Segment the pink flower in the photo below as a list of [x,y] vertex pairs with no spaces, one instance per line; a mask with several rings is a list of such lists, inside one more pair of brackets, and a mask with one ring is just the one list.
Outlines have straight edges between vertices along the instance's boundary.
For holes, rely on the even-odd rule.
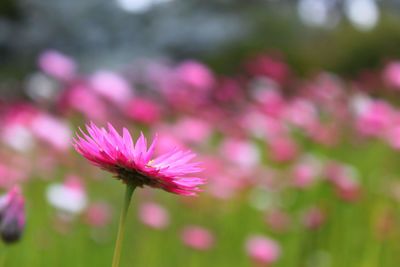
[[273,263],[277,261],[281,253],[281,250],[278,244],[273,240],[260,235],[256,235],[248,238],[246,245],[246,250],[249,256],[255,263],[260,264],[264,264],[268,265]]
[[297,145],[294,140],[289,137],[278,137],[278,138],[271,140],[269,146],[270,144],[270,151],[272,159],[278,162],[284,162],[289,161],[293,159],[297,156],[298,152],[298,148]]
[[189,226],[185,228],[184,228],[181,236],[183,241],[185,245],[194,249],[201,250],[207,250],[211,248],[214,244],[214,237],[211,233],[211,232],[206,229],[202,227],[196,226]]
[[204,143],[210,137],[212,130],[210,124],[203,120],[195,118],[185,117],[177,122],[174,126],[173,131],[177,133],[175,134],[183,140],[194,143]]
[[57,51],[53,50],[49,50],[44,52],[44,53],[40,55],[38,64],[41,69],[47,74],[57,79],[64,81],[70,80],[75,75],[76,67],[75,63],[72,59],[65,55]]
[[160,205],[156,203],[152,203],[148,202],[149,203],[144,203],[140,206],[139,211],[139,217],[142,222],[143,223],[148,226],[155,229],[163,229],[168,226],[169,222],[169,215],[166,209]]
[[18,186],[15,186],[6,194],[0,197],[0,232],[2,240],[7,243],[11,243],[19,240],[25,227],[25,218],[24,199]]
[[383,101],[371,101],[369,104],[365,105],[363,109],[359,111],[356,123],[357,130],[362,134],[366,136],[379,136],[383,134],[388,128],[392,122],[394,114],[391,106],[387,103]]
[[248,72],[252,75],[259,76],[267,76],[280,83],[283,83],[287,81],[290,75],[290,71],[288,65],[276,55],[258,55],[257,57],[253,58],[246,64],[246,68]]
[[316,207],[311,207],[313,208],[309,208],[303,215],[302,222],[305,227],[311,230],[315,230],[321,227],[321,225],[325,222],[326,218],[326,216],[325,214],[320,208]]
[[278,89],[272,88],[259,88],[253,92],[253,98],[259,103],[260,107],[261,110],[266,114],[275,118],[278,118],[282,116],[286,106],[285,100],[281,93]]
[[245,130],[250,134],[255,136],[259,138],[266,138],[269,140],[275,139],[283,135],[287,134],[288,128],[284,125],[280,119],[272,117],[258,111],[248,110],[244,115],[240,122]]
[[323,124],[319,122],[317,122],[307,129],[307,133],[312,140],[317,143],[327,146],[331,146],[335,145],[338,141],[339,137],[339,127],[337,124],[333,123],[329,123]]
[[320,163],[317,159],[310,156],[304,159],[294,166],[293,171],[293,185],[299,188],[307,188],[313,185],[319,174],[321,169]]
[[82,131],[83,138],[78,135],[74,142],[74,146],[76,150],[93,164],[116,175],[116,177],[126,183],[141,187],[148,186],[162,189],[169,192],[181,195],[194,195],[201,190],[197,187],[204,183],[204,179],[190,176],[194,173],[200,172],[199,164],[188,162],[196,156],[189,151],[182,151],[175,149],[170,151],[151,160],[154,152],[156,141],[153,141],[149,148],[147,148],[147,141],[142,133],[134,145],[131,135],[128,130],[124,127],[122,136],[117,132],[111,124],[108,124],[108,131],[104,128],[99,128],[93,123],[86,126],[89,136]]
[[67,113],[73,110],[81,113],[85,116],[90,119],[97,120],[104,120],[107,116],[109,108],[101,98],[88,89],[86,85],[81,83],[77,83],[66,89],[61,95],[58,103],[58,107],[63,113]]
[[156,132],[161,133],[157,139],[157,146],[155,150],[156,155],[157,154],[161,154],[168,153],[169,151],[177,148],[183,151],[186,147],[182,140],[175,135],[170,132],[169,129],[165,128],[162,126],[158,128]]
[[219,81],[218,86],[214,91],[215,98],[219,101],[222,102],[230,103],[235,102],[241,99],[243,99],[243,94],[241,86],[238,81],[233,78],[227,77],[221,77]]
[[342,200],[353,202],[351,201],[355,201],[359,199],[361,195],[361,187],[358,180],[354,177],[348,177],[344,176],[342,177],[336,181],[336,187],[337,193]]
[[212,72],[204,65],[198,62],[194,61],[187,61],[182,63],[177,67],[176,71],[180,79],[186,84],[196,89],[207,91],[214,85],[214,78]]
[[383,74],[383,78],[385,82],[387,85],[397,89],[400,89],[400,62],[398,61],[393,61],[395,62],[390,62],[384,69]]
[[294,180],[293,181],[295,186],[301,188],[306,188],[313,183],[315,177],[314,174],[313,170],[310,166],[303,164],[299,165],[297,165],[293,171]]
[[312,102],[305,99],[298,98],[290,103],[287,107],[285,111],[285,117],[287,121],[296,126],[301,128],[308,129],[313,126],[316,122],[318,118],[317,110]]
[[394,124],[396,125],[392,125],[388,131],[386,138],[387,142],[390,144],[393,149],[399,150],[400,148],[400,124]]
[[21,168],[21,166],[11,166],[13,165],[7,162],[8,163],[0,163],[0,187],[4,188],[8,188],[27,179],[27,169],[25,168]]
[[221,144],[220,151],[221,155],[225,156],[229,161],[238,166],[244,168],[254,168],[260,161],[260,153],[256,145],[250,141],[239,139],[230,138],[226,138]]
[[72,134],[71,130],[66,122],[50,115],[46,114],[39,114],[32,122],[31,128],[33,133],[40,139],[51,145],[56,149],[61,151],[65,151],[69,148],[69,144]]
[[141,123],[150,124],[155,123],[159,121],[162,113],[160,105],[156,102],[149,99],[135,97],[135,98],[130,101],[129,102],[126,107],[125,110],[126,115],[136,121]]
[[101,202],[91,203],[90,205],[87,209],[85,216],[85,221],[90,225],[96,227],[103,227],[108,224],[111,220],[111,208],[108,204]]
[[[215,176],[211,179],[209,179],[209,190],[208,188],[209,193],[216,197],[220,199],[228,199],[233,197],[243,186],[244,181],[238,177],[236,177],[230,173],[226,171],[224,174],[224,172],[220,174]],[[236,172],[232,170],[236,176],[240,172],[236,171]]]
[[330,163],[327,167],[326,174],[328,179],[335,187],[337,193],[339,197],[346,201],[356,201],[360,197],[361,193],[361,187],[359,183],[357,170],[351,166],[341,165],[334,163]]
[[133,91],[130,85],[123,77],[116,73],[109,71],[99,71],[90,77],[90,83],[91,89],[108,100],[115,104],[123,104],[127,102],[132,96]]
[[280,232],[284,232],[285,231],[290,227],[291,221],[289,214],[284,211],[278,209],[274,209],[269,212],[268,213],[265,220],[269,227],[276,231]]

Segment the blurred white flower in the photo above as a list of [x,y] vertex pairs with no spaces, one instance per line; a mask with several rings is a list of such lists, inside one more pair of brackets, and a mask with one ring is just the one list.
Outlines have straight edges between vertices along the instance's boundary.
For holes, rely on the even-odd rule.
[[63,184],[53,184],[48,186],[46,194],[48,202],[54,207],[59,210],[68,214],[72,215],[81,213],[85,209],[87,205],[87,198],[86,193],[82,184],[77,178],[72,176],[68,178]]

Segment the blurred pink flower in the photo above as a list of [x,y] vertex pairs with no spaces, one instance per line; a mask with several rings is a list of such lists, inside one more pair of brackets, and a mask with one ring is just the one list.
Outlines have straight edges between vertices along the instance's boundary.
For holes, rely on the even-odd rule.
[[221,157],[219,157],[216,155],[212,156],[202,157],[202,165],[204,168],[205,175],[208,177],[208,182],[206,191],[215,197],[221,199],[227,199],[232,198],[239,189],[243,187],[243,180],[238,177],[239,172],[236,168],[234,171],[231,167],[227,168],[226,164]]
[[319,122],[316,122],[316,123],[312,125],[307,129],[307,133],[312,140],[317,143],[320,144],[327,146],[332,146],[338,143],[339,137],[340,130],[339,127],[342,127],[334,123],[323,124]]
[[47,114],[43,113],[35,117],[31,124],[31,128],[34,135],[40,139],[54,147],[56,149],[62,151],[66,151],[70,146],[70,140],[72,136],[72,132],[69,126],[66,122],[62,120]]
[[275,209],[268,212],[265,220],[269,227],[270,227],[274,230],[279,232],[283,232],[287,230],[289,228],[291,221],[290,215],[288,213],[278,209]]
[[86,85],[78,83],[67,88],[60,97],[59,102],[59,108],[63,113],[67,113],[72,110],[82,113],[87,118],[93,120],[99,120],[104,121],[107,116],[109,107],[107,107],[104,101],[97,95],[88,89]]
[[280,83],[286,82],[289,78],[290,72],[288,65],[277,56],[271,55],[260,55],[254,58],[253,58],[246,64],[246,68],[248,72],[252,75],[257,76],[266,76]]
[[4,195],[0,197],[0,232],[2,240],[6,243],[12,243],[20,239],[25,227],[25,208],[24,199],[18,186],[15,186],[9,191]]
[[144,98],[136,97],[128,102],[125,108],[125,114],[130,118],[140,123],[150,124],[154,124],[158,122],[162,115],[162,110],[160,105],[156,102],[152,100]]
[[117,105],[125,104],[130,100],[133,94],[133,90],[130,85],[123,77],[116,73],[109,71],[100,70],[93,74],[89,79],[89,84],[91,89],[95,92],[111,102]]
[[277,261],[280,256],[281,252],[280,246],[273,240],[263,236],[259,235],[255,235],[249,237],[246,242],[246,251],[249,256],[256,264],[265,265],[269,266],[270,265]]
[[39,109],[29,104],[23,103],[19,104],[14,104],[9,106],[4,113],[2,117],[1,137],[3,142],[10,147],[20,152],[26,152],[30,150],[34,147],[35,143],[34,137],[32,132],[30,128],[32,121],[41,113]]
[[393,119],[393,110],[391,106],[387,103],[379,100],[380,101],[371,101],[369,104],[365,105],[363,109],[359,111],[357,118],[356,125],[357,130],[363,135],[368,136],[379,136],[385,133],[385,132],[391,124]]
[[304,129],[308,129],[314,125],[318,119],[318,116],[316,108],[311,101],[299,98],[293,101],[286,107],[285,112],[285,117],[287,121],[296,126]]
[[203,251],[205,250],[209,250],[213,246],[215,241],[214,237],[210,231],[202,227],[198,226],[188,226],[183,229],[181,236],[182,240],[185,245],[194,249]]
[[296,187],[303,188],[307,188],[312,185],[317,178],[320,173],[321,167],[319,161],[315,158],[311,157],[307,157],[302,160],[293,167],[293,182]]
[[170,105],[176,110],[183,111],[192,110],[193,108],[206,103],[210,90],[214,85],[214,77],[210,70],[205,66],[200,63],[193,61],[186,61],[176,67],[166,66],[155,66],[151,69],[150,78],[156,82],[155,86],[162,94]]
[[279,118],[283,115],[286,108],[286,102],[280,91],[277,89],[266,89],[260,88],[254,92],[253,98],[259,103],[260,107],[261,110],[266,114],[275,118]]
[[160,205],[156,203],[151,202],[147,202],[140,205],[139,210],[139,218],[143,224],[155,229],[163,229],[167,227],[169,223],[169,215],[166,209]]
[[112,214],[111,207],[107,203],[101,202],[94,202],[96,203],[91,203],[88,207],[86,211],[85,217],[85,221],[90,225],[96,227],[103,227],[110,223],[111,219],[111,212]]
[[220,146],[220,154],[228,159],[231,163],[236,164],[240,167],[245,168],[252,168],[256,166],[260,161],[260,153],[256,145],[250,141],[243,139],[225,138]]
[[173,130],[180,139],[190,143],[205,143],[210,136],[212,131],[210,124],[203,120],[195,118],[189,117],[183,117],[174,125]]
[[278,138],[270,140],[269,146],[270,150],[270,154],[273,160],[279,162],[283,162],[292,160],[296,157],[298,153],[298,149],[297,145],[294,140],[289,137],[278,137]]
[[310,82],[305,89],[306,89],[306,93],[309,98],[314,102],[324,106],[325,109],[329,109],[339,101],[341,102],[345,96],[342,82],[337,76],[331,73],[322,72],[316,76],[315,81]]
[[204,179],[190,176],[194,173],[200,172],[199,164],[188,162],[196,156],[189,151],[173,150],[154,159],[150,159],[153,156],[156,142],[154,140],[148,149],[147,146],[147,141],[142,133],[135,145],[128,130],[124,127],[122,136],[117,132],[111,124],[108,124],[108,131],[104,128],[99,128],[92,123],[86,127],[89,135],[81,131],[82,137],[78,134],[74,142],[74,146],[76,150],[93,164],[116,175],[116,177],[126,183],[141,187],[148,186],[162,189],[169,192],[181,195],[195,195],[200,190],[198,186],[204,183]]
[[243,99],[243,94],[241,86],[237,80],[233,78],[227,77],[223,77],[219,79],[218,85],[214,91],[213,92],[216,99],[221,102],[231,103]]
[[357,174],[357,170],[350,166],[342,165],[334,162],[327,165],[326,174],[329,181],[334,185],[336,190],[339,197],[346,201],[356,201],[360,197],[361,193],[361,187],[358,180]]
[[57,51],[53,50],[47,50],[40,55],[38,64],[41,69],[47,74],[53,77],[62,81],[68,81],[72,79],[75,75],[76,67],[74,60],[67,56]]
[[294,185],[300,188],[305,188],[312,184],[315,178],[315,175],[313,170],[310,166],[303,164],[301,165],[297,165],[294,170],[293,173],[293,178]]
[[386,137],[386,139],[389,144],[393,149],[400,150],[400,124],[398,123],[395,124],[390,126],[390,127],[385,137]]
[[326,220],[326,216],[325,214],[320,208],[316,207],[312,207],[305,211],[302,218],[302,222],[305,227],[311,230],[315,230],[320,228]]
[[243,117],[241,117],[239,122],[244,129],[250,134],[258,138],[265,138],[269,140],[277,138],[288,133],[288,128],[284,124],[282,120],[267,115],[259,111],[256,111],[252,108],[244,113]]
[[203,91],[207,91],[211,89],[214,84],[214,78],[212,72],[204,65],[198,62],[189,60],[183,62],[177,67],[176,72],[180,80],[192,88],[197,89]]
[[387,85],[396,89],[400,89],[400,62],[398,61],[393,61],[386,65],[383,71],[383,79],[384,81]]
[[183,141],[174,134],[173,135],[167,126],[166,128],[164,124],[157,129],[157,131],[159,134],[157,140],[157,146],[155,150],[155,154],[159,155],[160,154],[168,153],[170,151],[174,149],[186,150],[187,146],[185,145]]
[[233,170],[229,171],[226,171],[217,175],[212,176],[210,180],[209,178],[208,190],[213,196],[222,199],[229,199],[235,196],[235,195],[244,185],[244,180],[239,177],[238,178],[239,170],[234,171]]
[[338,195],[344,200],[347,201],[351,201],[349,202],[355,201],[359,199],[361,195],[361,187],[358,180],[354,177],[346,177],[344,176],[340,178],[335,183]]
[[0,187],[3,188],[10,188],[10,187],[20,183],[29,177],[26,175],[28,174],[27,169],[22,169],[17,166],[12,166],[11,164],[7,163],[0,163]]

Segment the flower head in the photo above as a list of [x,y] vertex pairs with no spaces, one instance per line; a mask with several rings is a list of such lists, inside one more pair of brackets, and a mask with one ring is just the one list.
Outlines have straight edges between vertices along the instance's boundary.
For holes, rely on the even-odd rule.
[[6,194],[0,197],[0,234],[3,241],[7,243],[11,243],[19,240],[21,236],[25,226],[25,221],[24,200],[19,187],[15,186]]
[[196,156],[189,151],[183,151],[175,149],[157,157],[152,159],[154,152],[156,141],[155,139],[148,148],[147,141],[142,132],[135,144],[128,130],[124,127],[122,137],[114,128],[111,124],[108,124],[108,129],[98,127],[92,123],[86,126],[88,134],[81,131],[82,135],[74,139],[74,146],[76,150],[93,164],[103,169],[115,174],[117,178],[128,184],[141,187],[148,186],[162,189],[169,192],[181,195],[195,195],[199,190],[198,186],[204,183],[204,179],[190,176],[194,173],[201,171],[197,163],[188,162]]

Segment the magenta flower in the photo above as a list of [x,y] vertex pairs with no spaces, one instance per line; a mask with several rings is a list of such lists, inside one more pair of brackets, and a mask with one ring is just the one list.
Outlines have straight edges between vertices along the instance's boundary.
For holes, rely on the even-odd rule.
[[88,135],[81,130],[82,136],[78,135],[73,141],[73,145],[77,151],[95,165],[114,174],[126,184],[126,190],[124,204],[120,219],[117,238],[113,258],[112,267],[118,267],[119,265],[122,243],[124,235],[126,218],[132,195],[136,187],[151,186],[149,187],[159,188],[172,193],[189,196],[195,195],[200,190],[198,186],[204,183],[204,179],[191,176],[201,170],[196,162],[190,162],[196,155],[190,152],[174,149],[164,154],[152,159],[154,153],[156,141],[154,140],[148,148],[147,141],[142,133],[135,144],[128,130],[124,127],[122,136],[117,132],[111,124],[108,124],[108,129],[98,127],[92,123],[86,126]]
[[128,184],[141,187],[148,186],[162,189],[169,192],[181,195],[195,195],[199,190],[198,186],[204,183],[203,178],[192,177],[191,175],[200,171],[198,164],[188,162],[196,156],[189,151],[174,150],[152,159],[155,147],[156,141],[154,140],[148,149],[146,138],[141,134],[135,145],[128,130],[124,128],[122,136],[115,130],[111,124],[108,124],[108,131],[104,128],[99,128],[92,123],[86,126],[89,136],[82,131],[83,138],[78,135],[74,142],[74,146],[77,151],[95,165],[103,169],[115,174],[117,178]]

